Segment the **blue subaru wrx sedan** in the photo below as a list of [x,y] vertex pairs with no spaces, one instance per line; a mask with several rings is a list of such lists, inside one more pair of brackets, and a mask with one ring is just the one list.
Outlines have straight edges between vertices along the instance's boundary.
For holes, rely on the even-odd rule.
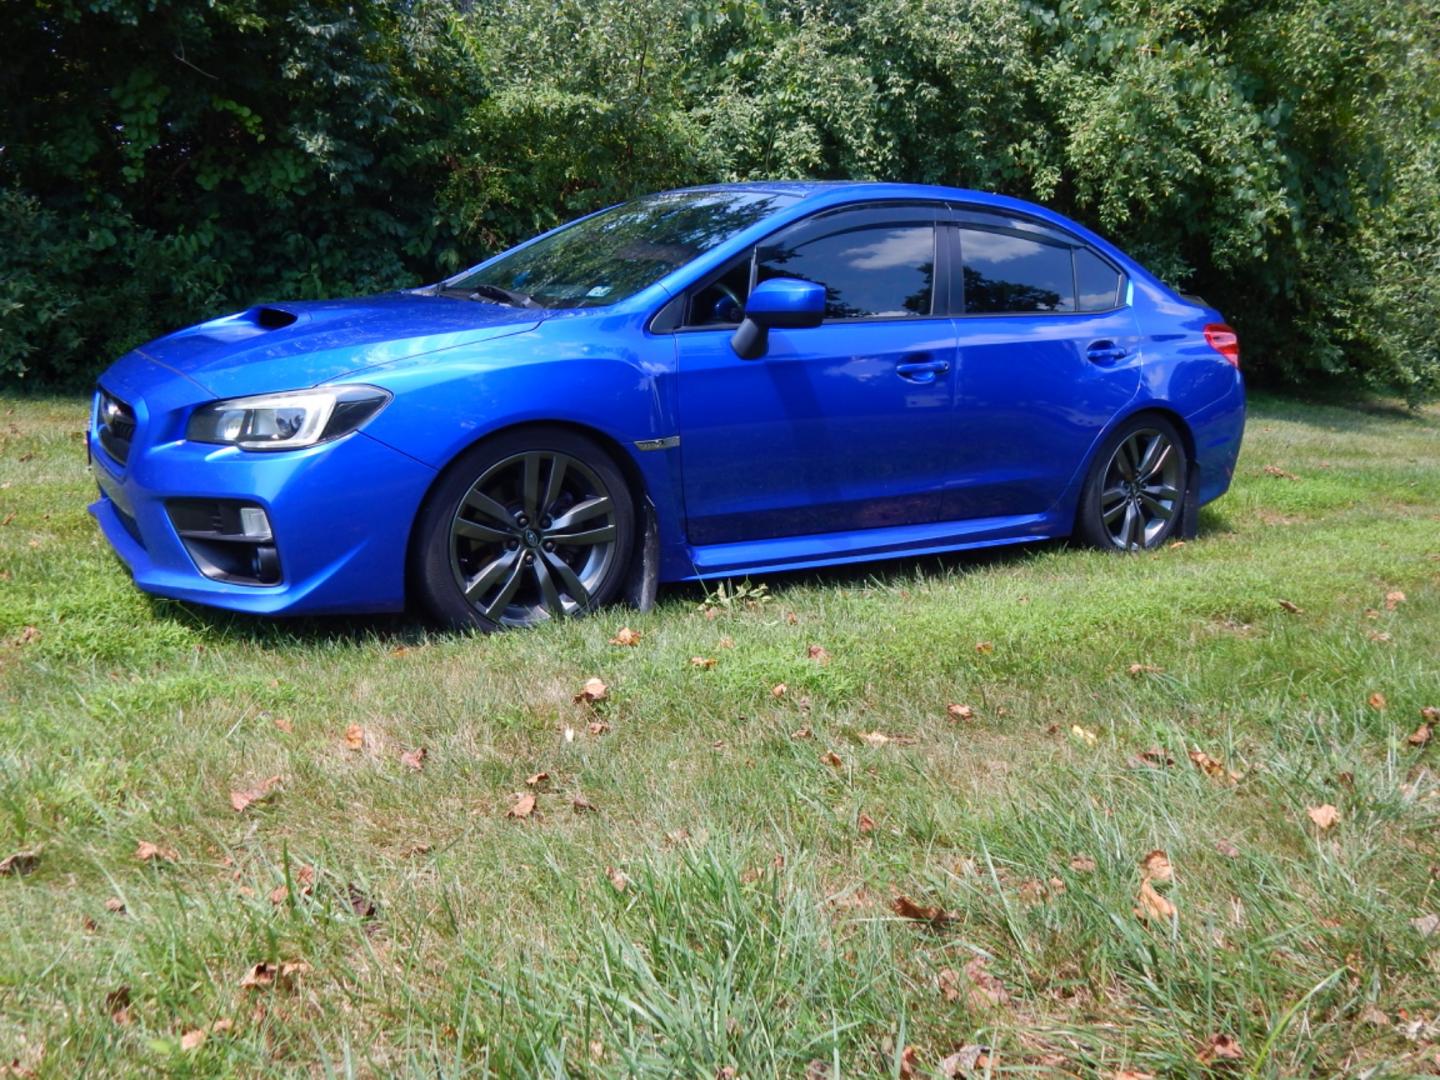
[[1145,550],[1194,531],[1198,508],[1227,491],[1240,447],[1245,411],[1237,339],[1215,309],[1173,291],[1103,239],[1044,207],[974,191],[901,184],[776,182],[709,186],[642,197],[544,234],[437,285],[362,299],[263,305],[173,333],[126,354],[100,377],[89,434],[98,524],[144,591],[256,614],[393,611],[417,600],[445,624],[491,629],[577,614],[621,597],[648,606],[659,583],[907,556],[1072,535],[1115,552]]

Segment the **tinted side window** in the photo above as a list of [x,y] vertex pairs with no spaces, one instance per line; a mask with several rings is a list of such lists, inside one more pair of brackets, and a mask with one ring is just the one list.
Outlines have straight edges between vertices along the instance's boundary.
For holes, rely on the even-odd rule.
[[932,211],[922,208],[878,207],[824,215],[804,222],[761,245],[757,251],[756,282],[782,277],[797,278],[823,284],[827,293],[826,319],[839,319],[925,316],[931,313],[935,263],[935,231]]
[[965,313],[1064,312],[1075,311],[1071,248],[1022,237],[1014,233],[961,228],[961,245]]
[[1118,306],[1122,276],[1115,268],[1088,249],[1078,247],[1074,252],[1078,297],[1077,311],[1104,311]]

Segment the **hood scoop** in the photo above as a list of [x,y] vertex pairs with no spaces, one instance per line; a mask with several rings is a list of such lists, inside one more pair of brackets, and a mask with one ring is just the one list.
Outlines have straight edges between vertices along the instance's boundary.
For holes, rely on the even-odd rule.
[[294,324],[298,318],[298,314],[273,306],[257,306],[246,312],[246,318],[255,325],[266,330],[280,329]]

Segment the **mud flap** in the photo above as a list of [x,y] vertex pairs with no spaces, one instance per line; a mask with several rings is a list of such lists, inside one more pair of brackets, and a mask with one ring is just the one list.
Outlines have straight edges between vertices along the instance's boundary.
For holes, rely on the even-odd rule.
[[625,597],[627,602],[642,612],[649,611],[654,605],[658,588],[659,545],[657,519],[653,503],[646,497],[641,511],[642,527],[640,542],[636,546],[625,585]]
[[1180,521],[1174,535],[1181,540],[1192,540],[1198,535],[1198,521],[1199,507],[1198,500],[1199,478],[1199,468],[1197,464],[1190,468],[1182,505]]

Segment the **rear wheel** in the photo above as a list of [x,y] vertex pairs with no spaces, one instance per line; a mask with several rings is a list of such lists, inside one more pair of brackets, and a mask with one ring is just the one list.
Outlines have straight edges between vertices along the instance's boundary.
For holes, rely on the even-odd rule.
[[1180,522],[1189,466],[1182,438],[1172,423],[1158,416],[1140,416],[1126,423],[1108,438],[1093,461],[1081,499],[1077,525],[1080,536],[1093,545],[1114,551],[1136,551],[1156,548],[1174,533]]
[[416,590],[435,617],[452,626],[486,629],[529,626],[549,620],[586,613],[614,599],[622,587],[635,537],[633,504],[624,477],[606,452],[590,439],[560,428],[531,428],[501,435],[468,451],[449,469],[420,514],[412,571]]

